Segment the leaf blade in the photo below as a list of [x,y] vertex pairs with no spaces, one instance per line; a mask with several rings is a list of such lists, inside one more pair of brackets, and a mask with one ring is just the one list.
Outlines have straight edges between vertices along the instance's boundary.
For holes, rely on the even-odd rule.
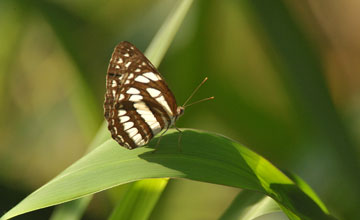
[[[6,219],[26,212],[72,200],[83,196],[101,191],[118,185],[142,179],[171,177],[176,178],[183,178],[259,191],[270,196],[284,207],[304,219],[315,217],[319,219],[328,219],[327,211],[322,209],[291,180],[269,162],[245,147],[231,140],[216,134],[211,134],[195,130],[183,130],[182,143],[182,152],[179,151],[177,144],[178,134],[173,130],[163,137],[157,153],[152,153],[153,149],[148,147],[129,150],[119,147],[115,141],[109,140],[79,160],[61,174],[32,194],[3,216]],[[157,140],[153,140],[150,145],[154,144]],[[307,207],[311,211],[306,211]]]
[[[108,220],[126,219],[131,220],[144,220],[148,219],[151,213],[167,184],[169,178],[161,178],[159,179],[147,179],[135,182],[129,189],[125,195],[117,204]],[[141,212],[137,211],[141,209]]]

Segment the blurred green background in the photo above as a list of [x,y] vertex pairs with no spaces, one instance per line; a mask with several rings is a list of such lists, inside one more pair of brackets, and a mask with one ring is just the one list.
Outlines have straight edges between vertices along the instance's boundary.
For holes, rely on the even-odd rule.
[[[182,104],[195,87],[206,75],[210,78],[197,94],[194,100],[214,95],[216,100],[189,107],[176,126],[202,129],[219,133],[241,142],[265,157],[282,170],[294,172],[306,180],[315,190],[328,207],[332,214],[342,219],[360,219],[358,210],[360,191],[359,129],[360,125],[360,70],[359,17],[360,3],[356,1],[306,1],[276,0],[272,1],[250,0],[196,0],[159,68],[177,98],[178,104]],[[48,0],[35,1],[25,0],[1,0],[0,8],[0,212],[4,213],[26,196],[52,178],[83,155],[94,135],[104,119],[102,105],[104,99],[106,70],[113,48],[119,41],[128,40],[144,51],[158,29],[177,1],[173,0],[144,1]],[[185,180],[171,180],[155,209],[150,219],[217,219],[229,205],[239,189]],[[96,194],[83,219],[103,219],[108,216],[116,201],[105,192]],[[19,219],[49,219],[53,207],[14,218]]]

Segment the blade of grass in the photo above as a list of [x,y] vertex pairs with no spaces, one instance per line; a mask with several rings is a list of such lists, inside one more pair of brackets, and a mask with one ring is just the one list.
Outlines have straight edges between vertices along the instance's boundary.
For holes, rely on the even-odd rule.
[[65,220],[63,219],[70,220],[74,220],[81,219],[82,216],[85,210],[90,202],[92,198],[91,196],[88,196],[81,199],[75,200],[61,205],[60,208],[55,209],[54,212],[50,218],[50,220]]
[[148,179],[136,182],[130,187],[128,191],[123,198],[119,200],[110,217],[109,220],[125,219],[130,220],[144,220],[148,219],[153,209],[161,195],[167,184],[169,178],[162,178],[160,179]]
[[[182,130],[182,153],[178,149],[178,132],[173,129],[163,137],[156,153],[152,153],[152,148],[139,148],[131,151],[119,147],[115,141],[109,140],[79,160],[58,176],[30,195],[2,217],[2,219],[7,219],[27,212],[72,200],[122,184],[142,179],[153,178],[183,178],[258,191],[273,198],[284,209],[302,219],[332,219],[327,212],[310,196],[307,188],[302,188],[285,175],[265,159],[236,142],[219,135],[193,130]],[[156,144],[156,138],[150,144]]]
[[177,5],[169,15],[169,16],[165,21],[153,39],[149,46],[145,52],[145,54],[149,59],[156,67],[160,65],[160,63],[169,47],[175,36],[179,28],[193,1],[194,0],[180,0]]
[[[256,192],[247,190],[242,190],[234,200],[230,206],[221,217],[220,220],[233,220],[237,219],[242,220],[251,220],[264,215],[272,213],[276,213],[281,212],[281,209],[274,200],[268,197]],[[284,213],[282,218],[277,219],[288,219]]]

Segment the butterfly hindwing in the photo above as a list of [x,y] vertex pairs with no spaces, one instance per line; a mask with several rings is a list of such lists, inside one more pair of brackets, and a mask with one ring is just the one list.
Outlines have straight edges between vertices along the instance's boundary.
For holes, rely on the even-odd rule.
[[167,128],[173,123],[176,115],[177,104],[174,96],[163,79],[161,75],[151,63],[135,46],[128,42],[122,42],[116,46],[111,59],[107,74],[106,91],[104,107],[105,113],[105,117],[108,122],[108,127],[114,139],[121,145],[127,148],[132,149],[148,143],[152,137],[159,133],[162,129]]

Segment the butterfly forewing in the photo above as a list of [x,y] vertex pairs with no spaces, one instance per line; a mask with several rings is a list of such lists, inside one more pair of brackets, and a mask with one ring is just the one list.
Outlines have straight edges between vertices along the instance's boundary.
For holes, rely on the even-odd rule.
[[127,148],[132,149],[148,143],[150,139],[162,130],[168,128],[173,123],[176,118],[177,106],[175,98],[160,74],[147,58],[133,45],[128,42],[122,42],[116,46],[109,64],[107,75],[105,101],[104,105],[105,117],[108,122],[108,127],[113,138],[121,145]]

